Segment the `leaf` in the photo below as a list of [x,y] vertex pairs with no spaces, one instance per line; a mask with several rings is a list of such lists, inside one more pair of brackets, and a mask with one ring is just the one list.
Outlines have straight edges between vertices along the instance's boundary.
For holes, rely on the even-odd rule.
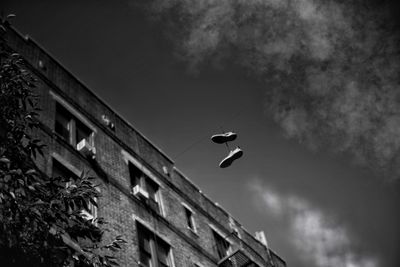
[[40,146],[39,146],[37,150],[42,157],[44,157],[44,154],[42,148],[43,147],[46,145],[42,145]]
[[92,204],[96,207],[98,207],[98,205],[96,201],[92,198],[89,198],[91,204]]
[[39,217],[41,217],[42,216],[40,212],[38,212],[40,211],[35,208],[34,208],[30,210],[32,210],[32,212],[33,212]]
[[10,162],[11,161],[7,158],[5,157],[1,157],[3,158],[0,158],[0,162],[2,163],[9,164]]
[[11,180],[11,175],[5,175],[4,178],[4,182],[7,183]]
[[106,246],[108,249],[114,252],[117,252],[119,250],[113,246]]
[[34,159],[35,158],[36,160],[36,153],[35,149],[31,149],[31,153]]
[[115,242],[118,242],[119,244],[123,244],[128,242],[124,240],[126,239],[120,238],[118,240],[117,238]]
[[34,107],[34,105],[31,98],[29,98],[27,99],[30,106],[30,107]]
[[25,197],[26,195],[24,188],[18,188],[16,191],[16,193],[18,193]]
[[45,202],[39,199],[40,200],[38,200],[33,204],[36,205],[40,205],[47,204]]
[[37,175],[37,173],[35,169],[30,169],[24,173],[27,175],[33,175],[33,174]]
[[121,249],[121,247],[117,242],[113,242],[113,246],[119,249]]
[[105,255],[105,258],[109,259],[107,260],[114,259],[115,259],[115,257],[107,255]]
[[90,211],[89,206],[88,208],[88,203],[83,199],[81,199],[81,202],[83,207],[86,211]]
[[119,266],[119,264],[114,260],[108,260],[109,263],[114,266]]

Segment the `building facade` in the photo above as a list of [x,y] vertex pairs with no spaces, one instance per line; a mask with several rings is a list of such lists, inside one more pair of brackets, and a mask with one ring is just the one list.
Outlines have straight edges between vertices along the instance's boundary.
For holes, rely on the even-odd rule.
[[200,189],[175,167],[173,161],[90,90],[28,36],[23,36],[11,27],[7,27],[7,31],[1,34],[1,39],[13,50],[27,60],[29,69],[39,81],[37,91],[42,110],[40,117],[39,137],[47,146],[44,157],[38,157],[37,161],[41,169],[50,176],[62,175],[71,176],[79,176],[84,170],[96,177],[102,197],[97,199],[98,208],[91,206],[90,211],[83,214],[88,218],[102,217],[109,222],[108,226],[112,234],[122,234],[128,243],[118,255],[118,260],[121,266],[172,267],[211,267],[215,266],[230,267],[258,266],[263,267],[271,266],[282,267],[287,265],[275,252],[268,248],[262,233],[253,236],[236,220],[226,211],[203,194]]

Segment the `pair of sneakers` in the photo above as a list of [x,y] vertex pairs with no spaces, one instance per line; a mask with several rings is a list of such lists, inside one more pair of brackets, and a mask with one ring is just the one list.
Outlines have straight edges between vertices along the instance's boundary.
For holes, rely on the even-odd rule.
[[[243,155],[243,151],[239,148],[241,147],[237,147],[233,150],[230,150],[230,151],[227,157],[226,157],[220,162],[219,167],[224,168],[229,167],[232,163],[234,161],[239,158]],[[225,132],[227,133],[213,135],[211,138],[212,141],[218,144],[223,144],[223,143],[227,144],[227,142],[230,142],[235,140],[237,136],[237,134],[232,132]]]

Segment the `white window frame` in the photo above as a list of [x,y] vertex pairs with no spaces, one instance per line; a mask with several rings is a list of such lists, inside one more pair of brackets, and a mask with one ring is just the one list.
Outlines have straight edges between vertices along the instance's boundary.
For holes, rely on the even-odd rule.
[[[97,133],[96,127],[91,123],[84,116],[68,103],[61,97],[52,91],[49,91],[50,95],[51,95],[55,102],[55,106],[58,104],[62,106],[64,108],[77,120],[91,130],[91,133],[88,141],[93,148],[95,144],[94,138]],[[71,144],[71,140],[67,140],[69,144]],[[75,145],[75,150],[77,144],[73,144],[71,145]]]
[[[182,205],[184,209],[185,215],[185,221],[187,229],[191,230],[193,233],[197,234],[197,226],[196,221],[194,217],[196,213],[193,210],[190,206],[183,202],[181,202]],[[191,228],[188,224],[187,226],[186,220],[187,222],[186,214],[186,210],[190,211],[191,215],[191,222],[193,226],[193,228]]]
[[126,151],[125,150],[121,150],[121,152],[123,159],[127,166],[128,171],[129,173],[129,163],[133,164],[136,167],[143,172],[146,177],[147,175],[147,178],[152,180],[158,187],[158,189],[156,195],[156,202],[158,203],[160,211],[160,215],[164,217],[165,217],[165,210],[162,196],[161,192],[164,188],[161,183],[161,182],[153,173],[134,157]]

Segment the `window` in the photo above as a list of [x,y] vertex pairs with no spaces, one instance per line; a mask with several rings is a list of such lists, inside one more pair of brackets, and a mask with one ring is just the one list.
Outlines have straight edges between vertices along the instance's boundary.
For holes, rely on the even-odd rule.
[[184,206],[185,217],[186,221],[187,227],[194,232],[196,232],[195,224],[194,221],[193,212],[188,208]]
[[62,164],[57,160],[53,159],[52,172],[52,176],[55,177],[62,177],[66,179],[67,180],[74,180],[78,179],[78,175],[77,175],[69,169]]
[[164,241],[158,237],[152,232],[137,222],[137,227],[139,246],[139,266],[146,267],[171,267],[173,266],[170,246]]
[[61,136],[62,138],[75,147],[83,140],[85,139],[89,144],[93,146],[93,131],[88,127],[76,118],[64,107],[60,103],[56,102],[56,111],[55,128],[55,132]]
[[130,178],[132,189],[136,187],[137,186],[139,186],[141,190],[144,190],[147,194],[148,195],[145,202],[155,211],[159,214],[161,213],[160,202],[159,188],[158,184],[148,177],[137,167],[133,164],[134,163],[129,162],[129,168]]
[[[69,181],[65,183],[65,187],[67,188],[72,184],[71,180],[77,180],[78,176],[62,164],[56,160],[54,159],[53,158],[53,162],[52,175],[54,177],[62,177]],[[97,218],[97,207],[90,202],[89,202],[87,206],[88,206],[88,210],[82,210],[81,212],[82,218],[86,219],[87,220],[93,220]],[[97,204],[97,198],[94,198],[94,200]]]
[[213,230],[212,231],[215,242],[214,250],[218,256],[219,259],[221,259],[228,255],[230,248],[230,243],[223,238],[223,237]]

